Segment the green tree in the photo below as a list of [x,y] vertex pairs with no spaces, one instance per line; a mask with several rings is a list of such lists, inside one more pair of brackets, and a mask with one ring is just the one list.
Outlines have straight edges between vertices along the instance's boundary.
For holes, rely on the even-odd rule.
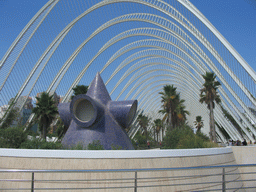
[[43,92],[40,97],[36,97],[37,101],[36,106],[37,107],[33,108],[33,113],[35,113],[35,117],[39,122],[39,130],[41,131],[42,135],[43,138],[46,139],[47,130],[57,114],[58,114],[58,111],[52,96],[45,92]]
[[201,132],[201,129],[204,125],[202,118],[202,116],[196,116],[196,121],[195,119],[194,124],[197,130],[197,133]]
[[218,94],[217,90],[220,85],[221,85],[219,81],[216,80],[216,75],[212,72],[206,72],[206,74],[204,75],[202,75],[205,81],[201,90],[200,97],[199,101],[202,103],[205,103],[210,111],[210,139],[216,143],[217,141],[216,133],[215,129],[215,125],[214,114],[213,110],[215,107],[215,101],[218,105],[221,101],[220,97]]
[[146,137],[146,143],[148,140],[148,126],[150,121],[149,116],[148,118],[145,114],[144,116],[143,113],[140,113],[137,118],[137,121],[142,129],[143,129]]
[[175,103],[177,100],[177,95],[176,90],[177,88],[172,85],[166,85],[163,87],[163,91],[159,93],[161,96],[162,108],[159,112],[165,115],[163,119],[164,122],[166,119],[167,125],[169,130],[171,130],[171,127],[173,127],[172,120],[172,115],[174,111],[175,107]]
[[80,94],[86,94],[88,90],[88,86],[82,85],[76,85],[76,87],[72,88],[74,92],[74,94],[71,98],[71,99],[75,96],[79,95]]

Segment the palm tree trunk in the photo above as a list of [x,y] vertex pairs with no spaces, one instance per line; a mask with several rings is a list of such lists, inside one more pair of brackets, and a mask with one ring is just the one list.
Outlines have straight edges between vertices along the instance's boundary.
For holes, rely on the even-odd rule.
[[162,130],[162,139],[163,141],[165,127],[163,125]]
[[148,135],[147,128],[143,128],[145,129],[146,139],[146,145],[148,141]]
[[172,121],[171,123],[172,119],[172,114],[171,111],[168,115],[168,120],[167,125],[168,127],[167,128],[170,132],[172,128]]
[[156,130],[154,128],[154,140],[156,140]]
[[216,133],[215,128],[215,124],[214,115],[213,108],[213,104],[214,103],[210,102],[210,130],[211,134],[210,135],[210,139],[216,143],[217,143]]
[[49,119],[48,118],[44,118],[43,127],[43,139],[45,139],[46,141],[47,129],[49,125]]

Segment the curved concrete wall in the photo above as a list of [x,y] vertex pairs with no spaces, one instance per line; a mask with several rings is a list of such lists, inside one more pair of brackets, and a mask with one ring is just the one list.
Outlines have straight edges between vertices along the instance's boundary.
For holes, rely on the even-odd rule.
[[[237,164],[231,147],[226,148],[197,149],[175,150],[150,150],[140,151],[136,150],[132,151],[116,151],[118,150],[104,151],[48,150],[34,150],[4,149],[0,149],[0,165],[2,169],[90,169],[131,169],[154,168],[167,168],[201,166]],[[221,173],[222,169],[218,170],[208,169],[202,169],[200,170],[195,170],[151,172],[138,172],[138,178],[153,177],[172,177],[182,175],[195,175],[195,178],[184,179],[160,178],[155,180],[149,179],[138,179],[138,186],[178,184],[181,183],[194,183],[218,181],[222,179],[221,175],[213,177],[201,176],[214,173]],[[69,174],[65,173],[35,173],[35,180],[44,179],[99,179],[130,178],[134,178],[134,172],[126,172],[124,173],[73,173]],[[89,187],[134,186],[134,180],[128,180],[124,181],[106,181],[84,182],[36,182],[34,187],[80,187],[78,188]],[[195,184],[191,185],[158,187],[157,191],[188,191],[216,189],[221,189],[221,185],[217,184],[206,184],[202,185]],[[31,173],[1,173],[1,179],[5,178],[14,178],[31,179]],[[30,187],[32,183],[10,182],[1,182],[2,188],[13,187]],[[226,186],[239,189],[243,184],[240,182],[232,182]],[[228,175],[226,179],[232,181],[241,179],[239,175]],[[140,191],[156,191],[156,187],[151,188],[145,187],[137,189]],[[239,174],[239,170],[235,168],[230,168],[225,171]],[[133,188],[119,189],[117,191],[133,191]],[[109,189],[104,191],[114,191],[113,189]]]
[[[238,146],[232,147],[232,148],[237,164],[256,164],[256,146],[254,145],[250,146]],[[241,174],[244,173],[252,172],[256,173],[256,167],[242,167],[244,168],[239,168],[240,173],[243,180],[256,180],[256,174]],[[250,190],[248,189],[245,191],[255,192],[256,188],[255,190],[256,185],[255,181],[247,181],[249,182],[244,182],[244,187],[255,187]]]

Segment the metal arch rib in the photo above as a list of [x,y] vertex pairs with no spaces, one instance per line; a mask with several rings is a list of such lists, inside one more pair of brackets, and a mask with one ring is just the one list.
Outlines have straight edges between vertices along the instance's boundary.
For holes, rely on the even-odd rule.
[[[143,87],[143,90],[141,90],[142,88],[140,88],[136,91],[132,97],[132,99],[135,99],[141,91],[146,92],[146,89],[153,84],[150,83],[149,84]],[[194,81],[189,75],[185,74],[184,75],[193,82]],[[163,81],[161,80],[156,80],[158,81],[154,81],[154,83],[159,81]],[[138,101],[139,100],[142,95],[141,95],[138,97]],[[191,86],[197,85],[198,87],[197,83],[196,83]],[[127,98],[129,95],[126,95]],[[198,89],[194,89],[194,91],[196,90]],[[191,82],[188,83],[191,84]],[[171,72],[174,73],[176,72]],[[142,94],[144,93],[140,93]]]
[[[145,66],[151,66],[156,64],[159,65],[163,65],[168,66],[182,72],[183,73],[180,68],[177,67],[172,65],[171,67],[170,64],[166,63],[150,63],[150,62],[147,64],[145,64],[137,67],[126,75],[129,75],[136,70]],[[120,79],[121,80],[122,78],[122,82],[126,77],[125,73]],[[134,99],[137,95],[136,93],[139,91],[137,90],[133,97]],[[185,73],[183,74],[189,78],[191,78],[190,76]],[[192,75],[194,78],[193,80],[192,78],[193,81],[198,79],[197,78],[196,79],[191,72],[190,75],[192,74]],[[126,99],[129,97],[126,95],[125,99]],[[138,63],[134,64],[137,65],[137,64]],[[126,70],[129,71],[129,70],[130,69]],[[196,85],[198,85],[197,82]],[[150,85],[151,84],[147,85],[150,86]]]
[[[154,30],[159,30],[159,31],[167,33],[168,35],[172,35],[178,39],[178,40],[182,41],[184,45],[186,44],[191,46],[188,47],[192,47],[194,51],[198,53],[199,55],[203,53],[203,52],[199,46],[194,42],[192,38],[187,35],[181,28],[172,22],[162,17],[156,15],[150,14],[135,14],[144,18],[138,18],[134,19],[130,18],[126,20],[129,21],[134,21],[132,20],[138,21],[142,21],[150,23],[158,26],[166,30],[167,31],[165,31],[158,29],[153,28],[149,28],[147,29]],[[165,25],[159,24],[158,22],[152,21],[148,19],[143,17],[145,15],[149,15],[165,21]],[[108,43],[112,43],[112,41],[114,41],[117,36],[113,38],[109,41],[109,42],[105,44],[105,47]],[[102,70],[104,70],[108,65],[108,63],[107,63]],[[173,30],[171,26],[175,26],[174,27],[176,30],[177,31]],[[113,59],[118,52],[112,56]],[[134,14],[129,14],[129,16],[134,16]],[[142,30],[145,29],[147,28],[138,28]],[[166,24],[166,23],[170,23],[170,25],[166,26],[168,24]],[[169,40],[168,42],[170,42]],[[111,62],[111,59],[110,60]]]
[[[187,78],[191,78],[191,81],[193,81],[195,83],[195,85],[197,85],[199,90],[200,88],[199,84],[195,81],[198,80],[196,77],[193,75],[193,73],[191,73],[190,71],[188,71],[184,68],[184,66],[181,66],[181,68],[177,67],[173,65],[171,65],[167,63],[158,63],[158,65],[168,66],[169,67],[172,68],[180,72],[180,73],[182,73],[182,75],[185,75]],[[134,70],[131,71],[131,73],[128,74],[128,75],[130,74],[136,70],[143,67],[143,71],[146,67],[150,67],[156,64],[155,63],[150,63],[150,62],[147,64],[141,66],[136,67]],[[120,78],[121,82],[119,83],[120,86],[120,83],[126,78],[124,75]],[[126,95],[125,99],[127,99],[129,96],[128,94]],[[137,75],[137,73],[134,74],[135,77]],[[195,79],[192,79],[191,76],[194,77]],[[188,76],[186,72],[188,72],[189,74]],[[135,65],[137,65],[137,63]],[[129,71],[129,69],[127,71]],[[169,70],[168,68],[167,70]],[[138,73],[140,72],[138,71]],[[190,77],[189,75],[191,75]],[[174,61],[175,64],[175,61]],[[143,66],[146,66],[146,67]],[[184,70],[181,70],[184,69]],[[175,72],[172,72],[175,73]],[[160,70],[162,70],[160,69]],[[135,94],[135,95],[137,95]],[[134,65],[133,65],[134,66]]]

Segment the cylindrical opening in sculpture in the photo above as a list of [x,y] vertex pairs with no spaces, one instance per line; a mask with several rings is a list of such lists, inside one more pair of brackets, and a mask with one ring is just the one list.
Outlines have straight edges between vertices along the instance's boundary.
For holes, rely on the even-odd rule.
[[73,98],[70,106],[70,110],[72,115],[73,120],[81,127],[90,127],[94,122],[95,124],[96,119],[100,117],[102,113],[101,107],[98,105],[96,101],[95,101],[90,97],[84,94],[80,94],[82,95],[78,95]]
[[138,104],[137,100],[135,100],[132,105],[130,110],[127,116],[127,126],[129,126],[132,122],[135,116],[137,108],[137,102]]
[[127,128],[132,122],[136,114],[137,106],[137,100],[127,100],[125,101],[113,101],[109,102],[108,107],[109,111],[111,112],[115,119],[123,128]]
[[75,103],[73,108],[73,112],[76,118],[82,122],[88,122],[92,120],[94,116],[95,110],[92,104],[89,100],[83,98],[79,98]]

